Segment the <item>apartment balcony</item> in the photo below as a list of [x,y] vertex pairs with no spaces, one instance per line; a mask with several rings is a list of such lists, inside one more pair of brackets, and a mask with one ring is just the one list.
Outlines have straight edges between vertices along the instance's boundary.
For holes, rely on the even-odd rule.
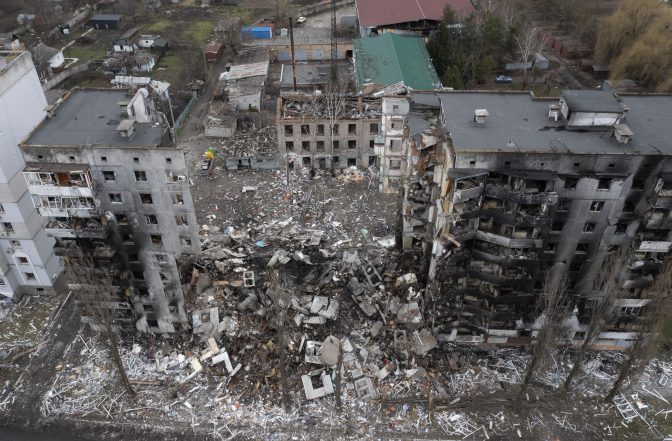
[[47,163],[28,163],[25,168],[23,174],[29,190],[32,195],[41,196],[82,197],[92,198],[94,181],[92,180],[90,169],[88,164],[69,164]]
[[540,213],[537,215],[526,215],[518,213],[517,214],[504,212],[505,211],[494,209],[483,209],[481,212],[480,217],[486,219],[491,219],[499,224],[512,225],[522,227],[541,227],[550,225],[552,221],[547,215]]
[[57,221],[49,222],[45,227],[46,234],[52,237],[65,238],[84,238],[103,239],[107,237],[107,231],[102,224],[93,219],[84,220],[83,222],[77,221],[76,219],[69,222],[63,222]]
[[544,204],[555,205],[558,201],[558,194],[553,192],[533,193],[520,191],[516,191],[512,189],[500,186],[487,185],[485,189],[485,196],[497,199],[507,200],[518,203],[527,204]]
[[466,189],[456,189],[453,194],[453,203],[462,202],[471,199],[475,198],[480,197],[483,191],[483,186],[476,186]]
[[522,238],[508,237],[480,230],[476,232],[476,239],[510,248],[541,248],[543,245],[543,240],[535,238]]
[[672,228],[672,220],[669,216],[662,213],[654,212],[650,216],[646,223],[646,229],[667,229]]
[[538,265],[538,258],[536,253],[521,254],[512,253],[510,249],[508,254],[494,254],[490,252],[478,249],[472,249],[472,255],[475,259],[482,260],[489,263],[493,263],[505,267],[532,268],[536,268]]

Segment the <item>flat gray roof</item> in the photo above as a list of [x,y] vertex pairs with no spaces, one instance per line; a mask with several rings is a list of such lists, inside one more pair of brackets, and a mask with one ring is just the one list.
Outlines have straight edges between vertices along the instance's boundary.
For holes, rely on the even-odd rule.
[[82,89],[73,91],[56,109],[54,117],[44,119],[23,144],[27,146],[86,146],[90,145],[101,147],[158,147],[167,133],[167,128],[150,124],[135,124],[134,134],[129,138],[122,138],[116,129],[121,121],[129,117],[126,113],[122,113],[119,103],[130,99],[125,89]]
[[[629,108],[625,122],[634,133],[628,144],[619,144],[612,135],[613,129],[605,128],[594,130],[567,130],[562,121],[556,122],[547,117],[549,104],[556,104],[558,100],[536,99],[528,93],[482,92],[415,92],[411,94],[413,104],[442,106],[446,121],[444,130],[450,134],[454,148],[458,151],[519,152],[595,154],[666,155],[672,154],[672,139],[669,135],[672,110],[672,95],[620,95],[621,102]],[[489,114],[484,125],[473,123],[475,109],[487,109]],[[611,94],[607,91],[599,93]]]
[[618,113],[624,111],[612,92],[600,90],[562,90],[561,95],[572,112],[595,112]]

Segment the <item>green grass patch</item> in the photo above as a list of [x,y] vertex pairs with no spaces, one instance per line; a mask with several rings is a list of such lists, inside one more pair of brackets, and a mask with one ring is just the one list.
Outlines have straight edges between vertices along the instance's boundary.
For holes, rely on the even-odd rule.
[[190,23],[186,30],[184,34],[187,38],[197,43],[201,44],[206,42],[209,40],[214,28],[214,23],[210,21],[201,20]]
[[178,77],[181,72],[183,68],[183,60],[179,57],[173,54],[163,56],[155,68],[155,78],[163,80],[174,80]]
[[65,50],[64,55],[68,58],[78,58],[79,60],[78,64],[88,60],[103,59],[106,57],[106,49],[101,47],[91,46],[83,46],[73,45]]
[[157,32],[161,31],[171,26],[171,22],[170,21],[166,19],[162,19],[150,24],[144,28],[146,31]]

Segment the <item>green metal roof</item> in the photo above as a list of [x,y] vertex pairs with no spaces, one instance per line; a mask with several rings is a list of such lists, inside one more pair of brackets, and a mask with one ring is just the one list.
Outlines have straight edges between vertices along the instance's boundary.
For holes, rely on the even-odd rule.
[[360,89],[367,84],[377,84],[383,86],[390,86],[403,81],[406,86],[415,90],[433,90],[441,88],[441,84],[428,53],[423,39],[419,37],[403,36],[388,32],[378,36],[360,38],[353,40],[354,48],[355,68]]

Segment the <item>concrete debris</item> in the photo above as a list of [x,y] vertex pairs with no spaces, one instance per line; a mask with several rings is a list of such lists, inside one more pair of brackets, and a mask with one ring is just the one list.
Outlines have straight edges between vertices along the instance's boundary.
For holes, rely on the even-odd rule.
[[[330,377],[324,371],[320,370],[316,374],[310,375],[304,375],[301,377],[306,397],[309,400],[320,398],[334,393],[333,383]],[[313,379],[316,378],[321,382],[321,386],[317,387],[313,387]]]
[[317,353],[319,357],[323,363],[329,366],[333,366],[337,364],[338,360],[339,354],[342,350],[340,340],[333,336],[327,337],[318,350]]
[[424,328],[420,331],[415,331],[412,335],[412,348],[413,352],[417,355],[424,355],[426,354],[437,346],[437,341],[436,337],[432,335],[429,329]]

